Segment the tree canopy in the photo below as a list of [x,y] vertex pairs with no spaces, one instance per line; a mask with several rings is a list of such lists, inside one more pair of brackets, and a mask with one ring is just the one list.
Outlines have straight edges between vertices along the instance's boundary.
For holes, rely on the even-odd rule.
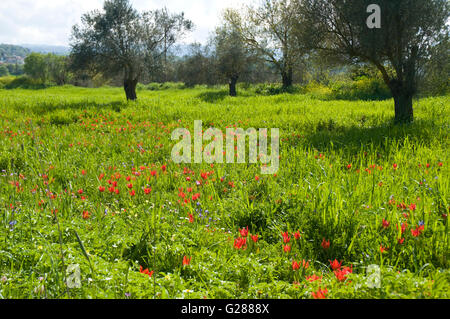
[[380,9],[380,16],[379,27],[372,28],[368,23],[369,13],[368,7],[376,1],[370,0],[353,1],[350,6],[347,0],[304,0],[299,10],[299,14],[309,27],[298,31],[300,41],[312,49],[319,49],[346,60],[370,63],[377,67],[391,91],[395,102],[395,118],[397,122],[408,122],[413,120],[412,99],[417,90],[417,75],[423,63],[430,55],[431,48],[437,43],[438,39],[448,28],[447,23],[449,16],[449,4],[447,0],[377,0]]
[[155,61],[161,58],[172,44],[187,31],[191,30],[193,26],[192,22],[184,17],[184,13],[176,14],[171,14],[165,9],[140,13],[133,8],[128,0],[106,0],[102,12],[94,11],[83,15],[81,25],[73,26],[72,39],[72,64],[74,68],[82,68],[108,76],[122,75],[127,100],[137,100],[136,86],[140,78],[155,65]]

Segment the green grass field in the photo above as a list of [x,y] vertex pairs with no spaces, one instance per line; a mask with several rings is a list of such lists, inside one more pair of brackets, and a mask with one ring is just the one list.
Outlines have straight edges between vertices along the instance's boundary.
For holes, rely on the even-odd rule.
[[[393,126],[394,101],[324,101],[300,94],[259,96],[241,89],[237,98],[226,97],[226,90],[201,88],[180,90],[138,91],[138,102],[127,103],[121,88],[90,89],[61,87],[38,90],[0,90],[0,298],[444,298],[450,298],[449,243],[448,216],[450,204],[449,165],[449,96],[414,101],[415,123],[404,126]],[[260,175],[260,164],[175,164],[170,160],[172,147],[171,132],[178,127],[193,129],[194,120],[202,120],[204,129],[212,125],[223,130],[228,127],[280,128],[280,167],[277,175]],[[66,288],[67,266],[80,265],[81,288]],[[248,235],[239,230],[248,227]]]

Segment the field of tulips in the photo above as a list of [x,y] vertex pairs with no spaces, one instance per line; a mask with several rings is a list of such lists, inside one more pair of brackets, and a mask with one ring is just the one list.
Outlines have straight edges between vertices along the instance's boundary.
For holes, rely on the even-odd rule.
[[[39,90],[0,90],[0,298],[296,298],[450,298],[450,289],[448,212],[450,207],[449,151],[450,97],[425,98],[414,102],[415,123],[404,126],[392,125],[393,101],[324,101],[300,94],[261,96],[242,89],[238,98],[226,97],[226,90],[205,88],[138,91],[138,102],[126,103],[121,88],[92,89],[62,87]],[[280,128],[280,165],[277,174],[261,175],[260,164],[176,164],[171,161],[171,151],[176,142],[170,139],[175,128],[193,129],[194,120],[202,120],[204,129],[208,127]]]

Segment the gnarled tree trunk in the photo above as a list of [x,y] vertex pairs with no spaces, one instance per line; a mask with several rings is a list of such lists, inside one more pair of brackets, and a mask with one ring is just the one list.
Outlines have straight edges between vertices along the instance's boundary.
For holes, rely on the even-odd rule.
[[229,95],[233,97],[237,96],[236,86],[238,78],[239,77],[231,77],[229,81]]
[[292,68],[288,68],[287,70],[282,71],[282,84],[285,89],[292,86],[293,82],[293,73]]
[[125,81],[124,79],[124,88],[126,95],[127,100],[129,100],[133,101],[137,100],[136,90],[137,82],[139,81],[135,80],[126,79]]
[[389,87],[393,96],[395,104],[395,123],[408,123],[413,121],[413,104],[412,99],[414,94],[414,90],[411,86],[404,82],[397,80],[391,80]]

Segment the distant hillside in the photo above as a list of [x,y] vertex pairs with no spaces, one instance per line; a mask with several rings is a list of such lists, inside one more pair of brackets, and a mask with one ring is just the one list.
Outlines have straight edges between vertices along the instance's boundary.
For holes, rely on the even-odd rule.
[[32,52],[28,49],[20,46],[14,45],[0,44],[0,63],[16,64],[23,64],[26,56]]
[[61,46],[46,45],[22,44],[21,46],[25,48],[30,50],[32,52],[42,53],[44,54],[51,53],[59,55],[67,55],[71,52],[69,47]]

